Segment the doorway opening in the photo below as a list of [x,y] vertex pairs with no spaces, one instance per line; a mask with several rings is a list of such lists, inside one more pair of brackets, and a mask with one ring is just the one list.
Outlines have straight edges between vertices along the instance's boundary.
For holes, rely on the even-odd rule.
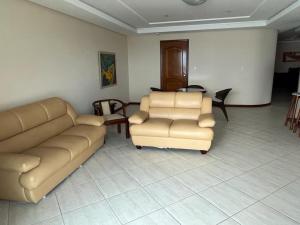
[[297,92],[300,85],[300,79],[299,81],[300,71],[300,41],[298,42],[278,42],[277,47],[275,66],[275,70],[274,75],[273,82],[272,103],[281,103],[285,105],[289,103],[291,99],[291,95],[293,92]]

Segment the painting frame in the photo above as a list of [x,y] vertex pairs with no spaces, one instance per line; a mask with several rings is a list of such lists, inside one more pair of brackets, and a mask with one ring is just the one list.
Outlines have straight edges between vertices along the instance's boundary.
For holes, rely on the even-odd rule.
[[116,64],[116,53],[112,52],[103,51],[99,51],[98,54],[99,73],[100,85],[101,88],[108,88],[117,85],[117,81]]
[[300,51],[292,51],[288,52],[285,52],[283,53],[282,62],[300,62]]

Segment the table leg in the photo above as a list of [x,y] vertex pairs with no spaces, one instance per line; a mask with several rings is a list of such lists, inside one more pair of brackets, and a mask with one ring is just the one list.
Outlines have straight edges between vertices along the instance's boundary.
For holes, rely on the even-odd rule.
[[127,139],[130,138],[129,126],[129,122],[127,120],[125,124],[126,128],[125,127],[126,131],[126,137]]

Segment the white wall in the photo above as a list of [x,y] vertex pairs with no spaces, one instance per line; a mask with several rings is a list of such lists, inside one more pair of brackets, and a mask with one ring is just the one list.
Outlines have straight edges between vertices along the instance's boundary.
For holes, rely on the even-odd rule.
[[300,67],[300,62],[284,62],[282,61],[283,57],[283,53],[286,52],[295,51],[299,51],[300,53],[300,41],[296,42],[278,42],[277,47],[275,72],[280,73],[286,73],[290,67]]
[[[48,9],[34,4],[24,0],[0,0],[0,111],[17,105],[52,96],[58,96],[70,101],[79,112],[91,112],[91,104],[93,100],[109,97],[120,98],[124,100],[128,100],[128,82],[127,37],[101,28],[96,26]],[[111,88],[100,89],[98,73],[98,51],[103,51],[116,52],[117,74],[117,79],[118,85]]]
[[154,35],[132,36],[128,37],[129,84],[130,96],[130,101],[139,101],[142,96],[148,93],[151,86],[160,87],[160,40],[185,39],[189,39],[189,57],[189,84],[200,84],[207,88],[211,94],[217,90],[228,88],[234,88],[226,103],[233,104],[252,105],[270,103],[271,97],[277,37],[277,31],[269,29],[246,29],[242,30],[213,31]]

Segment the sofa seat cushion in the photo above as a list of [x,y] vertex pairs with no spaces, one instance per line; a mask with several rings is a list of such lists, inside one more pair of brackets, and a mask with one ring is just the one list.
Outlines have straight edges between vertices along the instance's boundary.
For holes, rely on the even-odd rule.
[[55,173],[59,172],[59,170],[67,164],[71,160],[70,153],[66,150],[61,148],[43,147],[37,147],[23,152],[23,154],[31,155],[40,157],[40,162],[39,166],[33,169],[28,172],[21,175],[20,182],[24,187],[30,190],[36,188],[41,184],[48,178]]
[[89,147],[89,144],[88,139],[85,138],[85,137],[66,135],[58,135],[48,140],[40,145],[40,146],[45,147],[55,147],[62,148],[68,150],[71,156],[71,159],[73,159],[82,152]]
[[198,125],[198,120],[175,120],[172,124],[170,128],[170,137],[177,138],[191,139],[195,139],[212,140],[213,138],[213,132],[211,128],[200,128]]
[[173,120],[162,118],[151,118],[149,119],[143,123],[138,125],[133,125],[130,127],[130,131],[131,135],[136,136],[145,136],[164,137],[168,137],[169,135],[169,131],[172,121]]
[[83,137],[87,139],[89,143],[89,147],[90,146],[105,135],[106,131],[106,130],[105,126],[98,127],[100,126],[81,125],[77,125],[67,130],[60,135],[67,135]]

